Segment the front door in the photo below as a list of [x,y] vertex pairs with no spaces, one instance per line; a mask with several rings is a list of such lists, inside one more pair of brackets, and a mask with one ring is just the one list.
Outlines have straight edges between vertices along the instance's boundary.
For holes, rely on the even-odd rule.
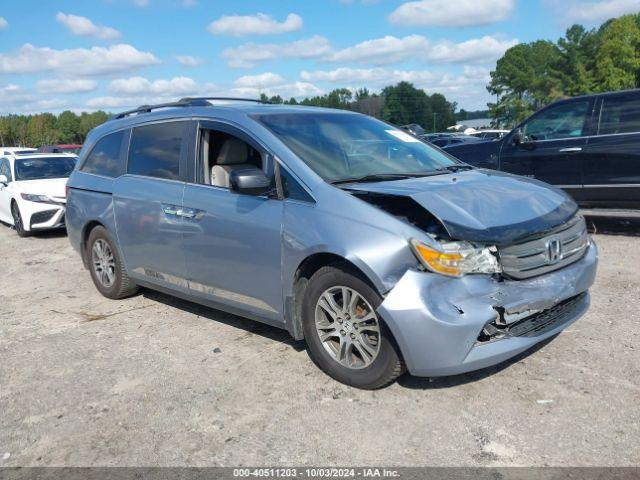
[[183,216],[182,203],[185,184],[185,172],[184,161],[188,151],[191,121],[173,121],[140,126],[132,128],[128,155],[127,174],[115,180],[113,193],[115,216],[118,239],[129,273],[133,278],[169,288],[186,291],[186,275],[182,239]]
[[598,134],[589,138],[584,162],[584,203],[588,206],[610,208],[640,208],[640,92],[633,91],[612,95],[603,95]]
[[550,106],[531,117],[519,127],[523,135],[523,142],[516,145],[512,140],[513,133],[505,140],[500,157],[501,170],[534,178],[564,189],[576,199],[580,196],[582,188],[582,156],[586,143],[593,107],[593,99],[581,99],[575,101],[565,102]]
[[259,168],[267,173],[272,170],[270,157],[257,141],[241,130],[213,122],[203,122],[200,127],[196,182],[186,184],[184,195],[184,208],[191,214],[184,218],[184,241],[189,287],[193,293],[211,302],[271,323],[280,323],[283,317],[283,297],[281,282],[281,233],[284,202],[272,196],[257,196],[237,193],[231,190],[222,169],[229,174],[234,169]]

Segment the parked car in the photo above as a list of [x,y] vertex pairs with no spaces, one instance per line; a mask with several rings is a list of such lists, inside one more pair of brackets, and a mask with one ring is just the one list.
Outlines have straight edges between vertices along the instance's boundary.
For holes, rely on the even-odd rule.
[[442,136],[429,141],[430,143],[441,148],[446,148],[453,145],[472,144],[485,141],[485,139],[477,138],[473,136],[467,135],[451,135],[449,136]]
[[501,362],[560,332],[587,311],[598,255],[575,204],[565,193],[532,179],[472,168],[400,129],[361,114],[338,110],[244,102],[213,105],[206,99],[185,99],[179,102],[125,112],[90,132],[77,167],[68,181],[67,229],[72,246],[79,252],[97,288],[106,298],[119,299],[135,293],[138,286],[148,287],[288,330],[295,339],[306,339],[310,356],[328,374],[339,381],[362,388],[378,388],[391,382],[405,370],[420,376],[442,376],[471,371]]
[[468,134],[470,135],[479,138],[487,140],[495,140],[501,138],[506,134],[509,133],[509,130],[497,129],[484,129]]
[[40,147],[37,151],[41,153],[68,153],[76,155],[81,151],[82,145],[78,144],[62,144],[58,145],[45,145]]
[[524,121],[499,141],[448,147],[447,152],[472,165],[509,172],[538,179],[564,189],[584,208],[594,209],[592,213],[614,214],[621,209],[640,209],[640,89],[576,97],[556,102],[542,109]]
[[20,237],[24,237],[35,231],[39,231],[64,227],[66,195],[65,190],[65,185],[68,178],[75,166],[76,158],[67,154],[40,154],[29,153],[18,155],[6,155],[0,159],[0,221],[13,226]]
[[399,127],[402,129],[414,135],[420,136],[426,133],[425,129],[420,125],[415,123],[410,124]]
[[36,148],[24,147],[1,147],[0,150],[0,156],[23,154],[36,152]]

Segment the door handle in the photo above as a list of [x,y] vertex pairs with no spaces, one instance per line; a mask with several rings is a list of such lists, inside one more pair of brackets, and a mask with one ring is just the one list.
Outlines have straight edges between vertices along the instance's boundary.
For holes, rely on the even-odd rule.
[[563,148],[558,151],[561,153],[577,153],[582,151],[582,148],[580,147],[570,147],[566,148]]

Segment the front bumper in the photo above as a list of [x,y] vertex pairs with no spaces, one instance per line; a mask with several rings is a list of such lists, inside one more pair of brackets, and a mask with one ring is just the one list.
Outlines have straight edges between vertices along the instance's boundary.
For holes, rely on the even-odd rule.
[[[593,241],[582,259],[564,268],[532,279],[516,281],[507,280],[499,281],[487,275],[470,275],[460,278],[452,278],[410,269],[386,296],[378,311],[394,335],[410,373],[417,376],[441,376],[458,374],[491,366],[513,357],[561,331],[585,313],[589,305],[588,289],[594,283],[597,265],[597,248]],[[520,318],[550,309],[563,301],[577,297],[572,309],[558,322],[545,329],[539,334],[507,337],[483,343],[477,340],[486,324],[496,319],[499,311],[507,317]]]
[[65,205],[63,204],[28,202],[23,201],[19,206],[23,219],[23,223],[26,230],[31,231],[36,231],[61,228],[65,227]]

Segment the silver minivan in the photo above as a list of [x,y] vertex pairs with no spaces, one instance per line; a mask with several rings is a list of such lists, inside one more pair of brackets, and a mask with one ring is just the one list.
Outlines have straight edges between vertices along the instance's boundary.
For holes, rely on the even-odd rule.
[[144,107],[119,114],[90,133],[68,183],[67,228],[72,245],[80,254],[99,292],[114,300],[134,294],[139,287],[147,287],[287,330],[296,339],[305,340],[311,357],[321,369],[342,383],[369,389],[385,386],[405,371],[422,377],[458,374],[497,364],[560,332],[586,312],[598,254],[575,203],[562,191],[535,180],[471,167],[402,130],[368,116],[346,111],[191,97],[171,104]]

